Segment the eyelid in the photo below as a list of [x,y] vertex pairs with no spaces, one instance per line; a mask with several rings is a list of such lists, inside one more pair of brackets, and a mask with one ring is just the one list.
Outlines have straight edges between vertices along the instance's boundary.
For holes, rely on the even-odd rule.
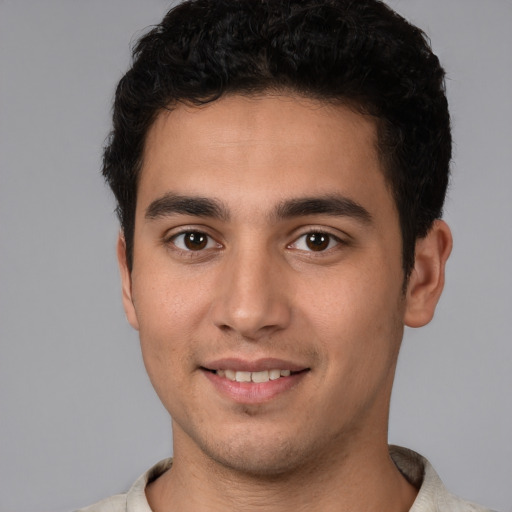
[[[211,229],[203,225],[189,225],[172,228],[168,230],[161,238],[163,244],[167,246],[172,245],[172,250],[178,251],[191,254],[204,252],[210,249],[218,248],[219,249],[224,248],[224,244],[218,241],[220,236],[211,233]],[[338,230],[333,234],[334,229],[329,228],[322,226],[307,226],[296,230],[291,243],[287,244],[286,248],[300,250],[305,252],[321,254],[322,253],[327,253],[339,246],[344,246],[349,245],[351,236]],[[321,251],[314,251],[310,249],[298,249],[295,247],[299,240],[311,234],[322,234],[328,236],[331,241],[328,248]],[[204,235],[209,239],[207,247],[196,251],[176,245],[175,240],[179,237],[190,233],[199,233]],[[211,242],[216,245],[212,246]]]
[[[208,232],[209,230],[203,226],[183,226],[181,227],[172,229],[167,231],[162,238],[163,244],[167,246],[171,245],[174,246],[173,250],[185,253],[201,253],[210,249],[218,248],[222,248],[223,246],[212,234]],[[176,245],[175,241],[178,237],[186,235],[191,233],[198,233],[207,237],[208,239],[207,247],[196,251]],[[211,242],[215,243],[215,247],[210,246]]]
[[[306,252],[311,253],[315,253],[319,255],[327,253],[339,246],[343,246],[348,245],[348,235],[344,236],[339,234],[335,234],[327,228],[321,227],[308,227],[307,230],[301,232],[295,236],[292,243],[288,244],[287,248],[295,249]],[[328,236],[330,240],[329,246],[325,249],[320,251],[315,251],[311,249],[307,248],[303,249],[298,249],[296,246],[299,241],[303,238],[307,236],[313,234],[319,234]],[[332,247],[331,243],[333,240],[335,243]]]

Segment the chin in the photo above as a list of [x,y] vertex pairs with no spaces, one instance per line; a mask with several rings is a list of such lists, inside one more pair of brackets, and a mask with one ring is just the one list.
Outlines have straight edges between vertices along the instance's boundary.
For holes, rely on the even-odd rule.
[[298,439],[297,433],[287,436],[270,433],[264,436],[252,435],[232,435],[229,439],[217,440],[213,443],[203,444],[202,450],[205,455],[226,470],[235,472],[239,474],[244,474],[248,477],[262,479],[273,479],[292,474],[304,469],[308,462],[318,458],[320,447],[311,445],[306,439]]
[[280,446],[278,450],[262,450],[260,446],[252,449],[236,452],[232,449],[215,454],[210,454],[211,458],[227,470],[246,475],[255,478],[275,478],[295,472],[303,462],[303,457],[294,457],[289,448]]

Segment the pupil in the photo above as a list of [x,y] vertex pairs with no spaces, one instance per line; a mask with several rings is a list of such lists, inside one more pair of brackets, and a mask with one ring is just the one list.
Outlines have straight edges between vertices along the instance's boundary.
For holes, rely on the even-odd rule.
[[207,244],[207,237],[202,233],[196,232],[192,232],[185,235],[185,244],[188,249],[193,250],[199,250],[204,248]]
[[319,233],[314,233],[307,236],[307,244],[310,249],[314,251],[320,251],[324,250],[328,247],[329,243],[329,236],[325,234]]

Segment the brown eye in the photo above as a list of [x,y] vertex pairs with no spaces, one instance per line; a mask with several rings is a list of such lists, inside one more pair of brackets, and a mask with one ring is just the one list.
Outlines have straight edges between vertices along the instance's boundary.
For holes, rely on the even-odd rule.
[[215,241],[209,236],[206,233],[197,231],[188,231],[175,235],[171,240],[172,244],[182,251],[199,251],[212,248],[216,246]]
[[307,246],[310,250],[318,252],[319,251],[323,251],[328,248],[331,238],[328,234],[322,233],[310,233],[306,235],[305,242]]
[[208,237],[204,233],[196,232],[192,232],[184,234],[184,245],[190,250],[194,251],[204,249],[207,245],[208,241]]
[[291,248],[307,252],[323,252],[334,248],[343,243],[339,238],[326,232],[316,231],[311,231],[300,236],[290,247]]

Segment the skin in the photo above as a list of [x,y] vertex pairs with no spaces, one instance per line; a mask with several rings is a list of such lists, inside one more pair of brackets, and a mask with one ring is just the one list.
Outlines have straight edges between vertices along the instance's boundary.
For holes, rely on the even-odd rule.
[[[376,130],[373,121],[345,107],[289,96],[242,97],[235,94],[199,108],[180,105],[171,112],[160,113],[148,134],[137,201],[132,272],[127,269],[122,233],[118,243],[124,306],[130,324],[139,331],[145,366],[158,395],[172,417],[174,452],[173,468],[147,487],[147,498],[155,512],[179,510],[348,510],[408,511],[417,492],[400,474],[388,455],[387,430],[390,394],[404,325],[418,327],[431,320],[444,283],[444,267],[452,245],[447,224],[437,220],[427,237],[417,242],[415,266],[404,295],[400,231],[397,211],[376,151]],[[228,358],[255,365],[269,357],[304,370],[283,390],[263,396],[235,398],[218,385],[220,379],[204,369]],[[280,215],[283,204],[308,198],[331,198],[336,196],[357,205],[369,214],[364,218],[353,211]],[[175,206],[162,208],[167,198],[178,196],[191,205],[198,196],[220,204],[223,215],[176,212]],[[208,245],[187,247],[191,232],[205,236]],[[328,246],[308,244],[308,233],[323,233]]]

